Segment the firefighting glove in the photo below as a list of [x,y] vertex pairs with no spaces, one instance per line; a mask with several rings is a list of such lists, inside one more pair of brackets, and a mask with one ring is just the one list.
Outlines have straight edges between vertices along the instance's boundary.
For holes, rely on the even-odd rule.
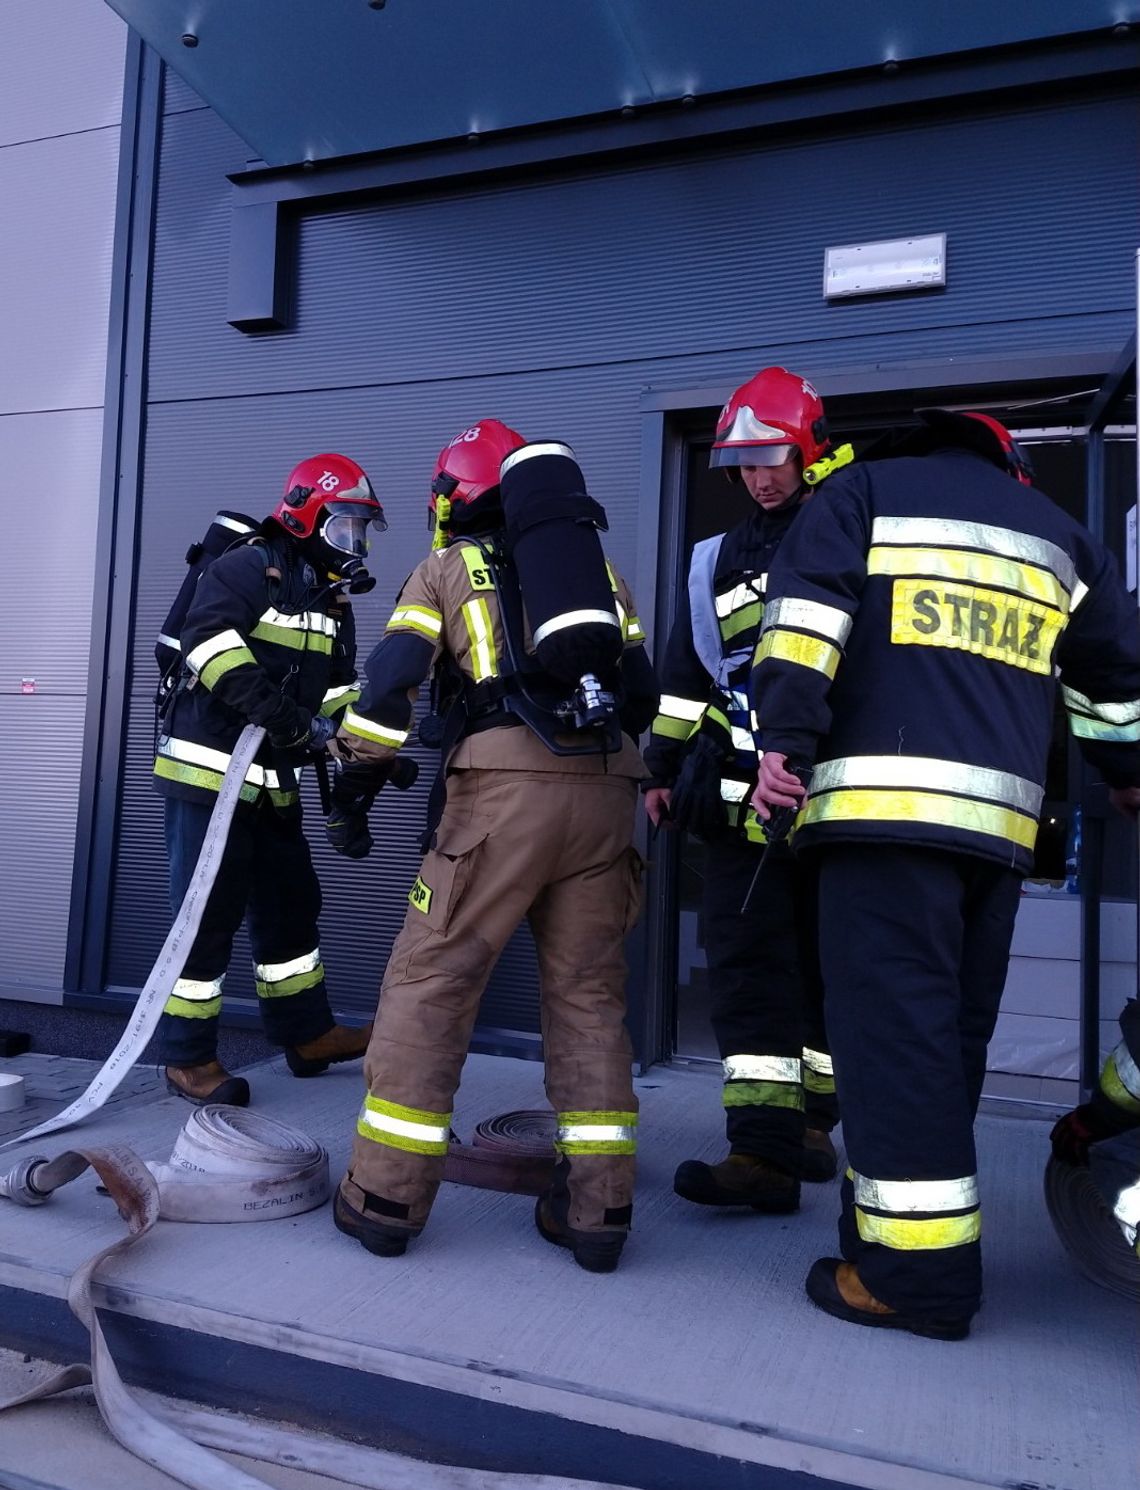
[[358,762],[336,764],[330,793],[331,809],[325,823],[326,839],[335,852],[351,859],[366,858],[374,843],[368,827],[368,813],[378,792],[392,773],[394,761],[377,764]]
[[325,829],[327,841],[336,853],[351,859],[362,859],[368,856],[373,846],[373,839],[369,831],[367,814],[363,812],[350,812],[335,807],[326,820]]
[[677,827],[705,839],[728,827],[728,814],[721,792],[721,770],[723,763],[723,751],[714,740],[703,734],[698,734],[687,753],[672,792],[670,806],[670,817]]
[[299,751],[306,750],[321,753],[336,731],[336,725],[330,718],[320,715],[311,715],[308,710],[294,704],[289,710],[279,709],[280,718],[271,719],[266,726],[267,735],[272,746],[276,749],[286,751]]

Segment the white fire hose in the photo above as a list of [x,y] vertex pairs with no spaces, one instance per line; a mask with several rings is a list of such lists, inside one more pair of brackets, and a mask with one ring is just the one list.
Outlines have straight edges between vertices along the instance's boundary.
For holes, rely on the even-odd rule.
[[[228,1451],[342,1478],[367,1490],[608,1490],[594,1482],[423,1464],[389,1453],[269,1431],[262,1425],[159,1403],[153,1412],[124,1386],[112,1358],[92,1300],[92,1285],[100,1265],[136,1244],[160,1219],[211,1223],[267,1220],[297,1215],[324,1205],[331,1191],[327,1152],[306,1135],[268,1118],[229,1106],[207,1105],[192,1112],[167,1163],[145,1162],[128,1146],[83,1146],[53,1157],[27,1156],[0,1177],[0,1197],[26,1207],[41,1207],[57,1190],[92,1168],[116,1203],[129,1232],[78,1268],[68,1284],[68,1305],[91,1334],[91,1365],[63,1366],[27,1392],[0,1403],[0,1411],[90,1384],[107,1427],[126,1450],[195,1490],[267,1490],[266,1484],[201,1446],[208,1442]],[[248,725],[239,737],[212,813],[201,853],[182,905],[119,1043],[83,1094],[64,1111],[1,1145],[21,1143],[82,1122],[108,1100],[147,1044],[188,956],[217,874],[244,778],[265,734],[262,729]]]

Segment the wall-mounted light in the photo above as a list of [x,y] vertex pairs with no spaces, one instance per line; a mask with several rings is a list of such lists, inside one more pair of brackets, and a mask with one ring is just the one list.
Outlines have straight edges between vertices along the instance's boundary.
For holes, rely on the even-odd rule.
[[890,293],[909,290],[944,287],[946,283],[946,233],[902,239],[826,248],[823,287],[825,299]]

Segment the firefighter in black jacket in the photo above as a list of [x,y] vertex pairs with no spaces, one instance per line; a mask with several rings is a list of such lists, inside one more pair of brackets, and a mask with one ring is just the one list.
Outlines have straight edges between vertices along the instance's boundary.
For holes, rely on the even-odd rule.
[[1140,780],[1140,641],[1135,610],[1108,555],[1089,533],[1030,485],[1028,467],[1007,430],[987,416],[933,413],[896,458],[864,462],[829,483],[782,549],[770,579],[770,596],[753,675],[754,707],[766,746],[755,800],[760,816],[801,799],[804,787],[787,766],[815,767],[794,841],[818,861],[821,965],[849,1165],[839,1234],[844,1259],[820,1258],[808,1273],[807,1292],[817,1305],[841,1319],[947,1339],[964,1339],[981,1299],[980,1223],[973,1124],[1005,977],[1021,879],[1032,865],[1058,673],[1077,743],[1124,804]]
[[374,585],[363,566],[369,526],[384,526],[382,509],[362,468],[343,456],[328,453],[302,462],[289,476],[281,502],[255,538],[242,538],[233,514],[215,519],[235,531],[235,545],[203,570],[177,637],[168,622],[158,646],[160,661],[172,654],[184,660],[162,710],[154,771],[156,787],[166,800],[166,833],[173,907],[178,910],[199,858],[213,806],[240,732],[249,723],[264,727],[268,736],[247,774],[217,876],[186,964],[165,1006],[158,1033],[170,1090],[194,1102],[248,1103],[248,1083],[225,1072],[216,1056],[223,983],[237,929],[246,918],[253,948],[259,1006],[268,1040],[284,1049],[292,1073],[306,1077],[364,1053],[370,1030],[336,1025],[328,1003],[319,946],[320,890],[302,828],[296,769],[331,739],[344,708],[356,698],[354,620],[343,590],[364,591]]
[[[851,458],[851,447],[830,450],[822,402],[808,381],[781,368],[765,368],[736,391],[720,415],[710,463],[743,480],[755,509],[732,530],[696,544],[662,667],[662,702],[645,760],[653,776],[645,801],[651,820],[687,828],[707,840],[702,912],[712,1002],[711,1019],[722,1061],[729,1156],[715,1165],[686,1160],[674,1176],[676,1193],[696,1203],[785,1213],[798,1207],[800,1179],[829,1180],[836,1173],[836,1156],[829,1135],[837,1119],[831,1062],[823,1032],[809,905],[811,889],[785,844],[765,850],[765,835],[749,800],[757,775],[756,749],[749,729],[748,676],[762,618],[768,569],[815,483]],[[762,857],[767,859],[762,883],[742,913]]]

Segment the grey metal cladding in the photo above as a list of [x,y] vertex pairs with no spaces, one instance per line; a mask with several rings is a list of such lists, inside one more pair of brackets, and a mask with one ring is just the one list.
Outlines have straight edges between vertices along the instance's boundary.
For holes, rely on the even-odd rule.
[[[163,170],[182,185],[159,203],[151,395],[160,400],[295,388],[298,358],[304,358],[306,387],[384,384],[692,356],[724,349],[834,341],[839,349],[857,339],[859,361],[904,356],[903,337],[970,326],[970,337],[1019,337],[1011,325],[1049,318],[1062,282],[1067,316],[1127,305],[1137,212],[1135,101],[1123,95],[900,125],[863,125],[849,136],[787,140],[658,163],[417,197],[301,215],[298,234],[296,320],[287,334],[237,339],[225,316],[224,266],[216,246],[227,239],[228,188],[220,176],[240,158],[241,144],[207,113],[167,119]],[[827,305],[819,289],[826,245],[941,230],[949,234],[949,287],[928,296]],[[1087,253],[1091,223],[1096,223],[1097,254]],[[447,335],[446,357],[434,332]]]
[[108,6],[85,0],[53,0],[49,3],[12,3],[4,6],[3,55],[3,95],[0,101],[0,146],[108,127],[117,128],[121,117],[123,73],[127,28]]
[[3,850],[0,857],[0,944],[4,949],[0,985],[19,994],[20,988],[54,991],[62,986],[70,897],[70,868],[75,836],[79,773],[60,765],[75,760],[82,733],[85,699],[81,696],[40,693],[28,696],[6,692],[0,695],[0,733],[10,768],[0,772],[0,821],[3,825]]

